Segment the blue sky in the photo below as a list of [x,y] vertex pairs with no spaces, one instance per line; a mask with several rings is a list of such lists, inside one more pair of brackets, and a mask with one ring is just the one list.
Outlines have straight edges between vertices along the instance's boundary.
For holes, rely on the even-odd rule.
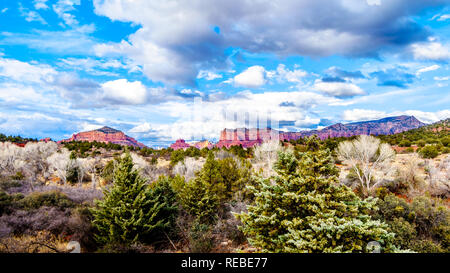
[[188,140],[217,139],[222,128],[263,126],[268,119],[272,127],[293,131],[316,129],[338,122],[353,122],[407,114],[429,123],[450,117],[450,0],[351,0],[215,1],[75,0],[38,0],[20,1],[0,0],[0,133],[41,138],[63,139],[75,132],[93,129],[106,125],[119,129],[150,146],[164,146],[181,137]]

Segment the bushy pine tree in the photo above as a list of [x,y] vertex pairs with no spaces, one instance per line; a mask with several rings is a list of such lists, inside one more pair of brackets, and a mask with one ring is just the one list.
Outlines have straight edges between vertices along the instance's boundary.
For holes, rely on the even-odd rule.
[[180,194],[180,200],[183,207],[189,214],[195,217],[198,221],[203,223],[212,222],[216,219],[217,210],[221,201],[226,198],[226,187],[224,183],[224,180],[221,174],[221,167],[218,161],[214,158],[214,154],[210,150],[206,161],[201,170],[197,174],[195,178],[186,183]]
[[96,202],[96,208],[92,209],[94,219],[93,224],[97,230],[96,238],[100,244],[121,244],[128,245],[138,242],[150,242],[159,237],[161,232],[171,226],[176,212],[175,200],[175,195],[172,191],[167,181],[163,180],[157,182],[152,186],[147,185],[145,181],[133,167],[133,162],[128,150],[123,157],[118,159],[113,177],[113,184],[111,188],[104,191],[104,199]]
[[279,158],[274,167],[277,175],[267,179],[259,178],[257,187],[250,187],[255,196],[254,203],[248,207],[248,212],[236,215],[243,223],[241,229],[248,238],[251,244],[267,252],[364,252],[369,241],[377,241],[381,243],[384,251],[391,251],[395,249],[391,242],[394,234],[386,231],[387,225],[379,221],[375,221],[366,213],[375,206],[375,200],[369,199],[361,200],[348,187],[338,184],[337,171],[329,151],[320,149],[316,138],[310,138],[307,142],[307,150],[298,154],[297,159],[292,152],[280,152]]
[[212,222],[215,220],[219,203],[217,196],[211,192],[208,186],[201,179],[195,178],[197,179],[193,179],[187,183],[180,194],[180,200],[183,207],[189,214],[195,217],[199,222],[203,223],[207,223]]

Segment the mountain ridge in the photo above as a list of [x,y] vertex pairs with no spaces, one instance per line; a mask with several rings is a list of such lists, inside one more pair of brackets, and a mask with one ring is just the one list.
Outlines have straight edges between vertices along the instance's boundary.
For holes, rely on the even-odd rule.
[[216,145],[218,147],[228,147],[237,145],[241,145],[247,148],[277,137],[281,140],[295,140],[304,137],[316,135],[321,139],[336,137],[348,137],[356,135],[386,135],[395,134],[410,130],[419,128],[426,125],[413,116],[402,115],[400,116],[386,117],[381,119],[375,120],[353,122],[344,124],[342,123],[337,123],[318,130],[313,130],[294,132],[285,132],[267,128],[262,129],[256,128],[249,129],[245,128],[227,129],[222,130],[219,141]]
[[81,132],[73,134],[71,138],[59,141],[59,143],[75,141],[86,141],[91,142],[95,141],[100,142],[117,144],[126,146],[130,146],[143,148],[147,146],[139,142],[133,138],[127,135],[121,131],[107,126],[100,127],[102,128],[89,131]]

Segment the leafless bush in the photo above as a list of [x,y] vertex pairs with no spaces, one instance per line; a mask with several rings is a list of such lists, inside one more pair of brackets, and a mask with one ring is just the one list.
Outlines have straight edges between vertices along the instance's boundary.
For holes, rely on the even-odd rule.
[[205,159],[201,158],[197,159],[190,157],[186,157],[183,162],[178,162],[174,167],[172,171],[174,174],[178,174],[185,177],[186,181],[188,181],[195,177],[196,172],[198,172],[202,167],[205,161]]
[[347,161],[350,165],[359,181],[364,195],[369,195],[372,191],[384,181],[375,175],[376,171],[383,171],[385,174],[390,172],[391,163],[389,164],[396,155],[390,145],[386,143],[380,144],[380,140],[372,136],[362,135],[353,141],[345,141],[340,143],[338,147],[337,152],[339,159],[343,161]]
[[68,170],[70,167],[74,167],[75,162],[74,161],[70,159],[70,152],[66,149],[64,148],[57,152],[54,153],[46,159],[50,167],[51,172],[52,170],[63,182],[65,186],[67,182]]
[[276,161],[278,158],[278,152],[282,150],[283,147],[281,146],[279,141],[277,140],[272,140],[265,142],[258,146],[254,149],[254,159],[256,164],[254,165],[258,166],[258,163],[262,163],[265,165],[262,167],[264,176],[267,177],[273,174],[274,173],[273,169],[273,165]]
[[430,192],[434,195],[441,196],[450,197],[450,156],[448,156],[443,160],[436,164],[433,160],[429,159],[425,160],[425,169],[427,174],[427,178]]
[[59,236],[52,235],[50,232],[42,231],[33,235],[29,235],[15,236],[5,237],[0,239],[0,252],[3,253],[62,253],[67,252],[67,243],[64,239]]

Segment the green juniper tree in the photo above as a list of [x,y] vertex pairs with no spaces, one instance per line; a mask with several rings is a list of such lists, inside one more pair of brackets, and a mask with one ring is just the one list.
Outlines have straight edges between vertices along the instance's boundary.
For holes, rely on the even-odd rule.
[[361,200],[348,187],[338,184],[336,167],[328,149],[320,149],[317,138],[309,138],[307,142],[306,152],[297,153],[297,159],[292,152],[279,152],[279,158],[274,167],[277,174],[269,179],[258,178],[258,185],[250,188],[255,196],[254,203],[248,207],[248,212],[236,215],[243,223],[241,229],[248,238],[251,244],[267,252],[364,252],[369,241],[379,241],[386,252],[396,250],[391,242],[394,234],[386,231],[387,225],[379,221],[372,220],[368,213],[375,206],[375,200],[369,199]]
[[147,185],[144,179],[139,175],[138,170],[133,169],[133,161],[128,151],[126,151],[125,156],[119,159],[115,168],[113,178],[113,184],[111,188],[104,191],[104,199],[96,202],[96,208],[92,209],[94,219],[93,224],[97,230],[96,238],[100,244],[110,244],[129,245],[139,242],[151,242],[158,238],[162,232],[172,225],[176,211],[175,200],[175,195],[172,191],[168,182],[163,179],[151,186]]

